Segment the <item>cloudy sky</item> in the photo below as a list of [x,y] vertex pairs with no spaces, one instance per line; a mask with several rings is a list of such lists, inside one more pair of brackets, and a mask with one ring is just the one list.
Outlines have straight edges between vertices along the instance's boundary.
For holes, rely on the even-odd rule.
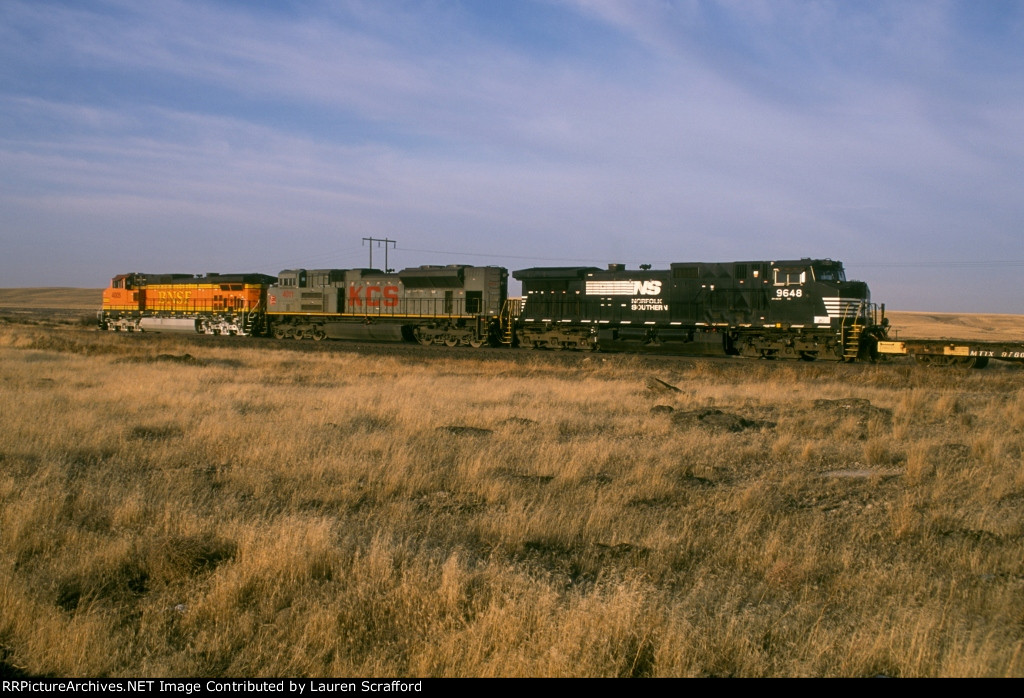
[[897,309],[1024,313],[1024,3],[1009,1],[645,0],[389,0],[281,2],[240,0],[4,1],[0,3],[0,286],[101,286],[119,272],[220,272],[367,266],[369,250],[362,237],[391,238],[390,267],[458,263],[507,266],[592,265],[826,257],[846,261],[848,276],[870,282],[875,300]]

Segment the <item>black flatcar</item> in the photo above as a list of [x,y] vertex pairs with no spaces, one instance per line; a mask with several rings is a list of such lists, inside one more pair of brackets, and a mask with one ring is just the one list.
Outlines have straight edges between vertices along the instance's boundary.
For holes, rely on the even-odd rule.
[[605,270],[593,267],[540,267],[512,272],[523,285],[524,303],[516,335],[521,345],[556,348],[636,350],[646,348],[694,353],[726,354],[756,357],[850,360],[864,357],[886,333],[865,282],[846,280],[842,262],[823,259],[713,263],[673,263],[668,270],[629,269],[614,263]]

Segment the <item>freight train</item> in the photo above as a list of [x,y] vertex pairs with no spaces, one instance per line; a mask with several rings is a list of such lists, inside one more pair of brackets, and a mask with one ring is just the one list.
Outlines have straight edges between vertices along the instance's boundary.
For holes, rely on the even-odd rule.
[[405,341],[452,346],[522,346],[548,349],[655,351],[774,358],[852,360],[877,358],[878,341],[888,338],[884,309],[872,304],[867,283],[847,280],[841,261],[807,258],[795,260],[671,264],[667,270],[627,269],[621,263],[598,267],[538,267],[514,271],[511,276],[522,283],[522,298],[508,297],[509,272],[502,267],[459,265],[412,267],[395,272],[376,269],[288,269],[273,277],[261,274],[154,275],[135,273],[116,276],[104,294],[99,326],[111,331],[181,331],[212,334],[268,335],[281,339],[356,339]]

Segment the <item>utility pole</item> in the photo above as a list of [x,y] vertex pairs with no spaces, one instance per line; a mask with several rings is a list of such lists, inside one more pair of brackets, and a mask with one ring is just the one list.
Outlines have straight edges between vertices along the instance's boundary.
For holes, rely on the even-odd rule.
[[379,248],[381,243],[384,243],[385,255],[385,272],[389,271],[388,266],[388,246],[396,247],[396,241],[385,238],[381,239],[370,237],[364,237],[362,239],[364,243],[369,242],[369,267],[373,269],[372,255],[373,243],[376,242]]

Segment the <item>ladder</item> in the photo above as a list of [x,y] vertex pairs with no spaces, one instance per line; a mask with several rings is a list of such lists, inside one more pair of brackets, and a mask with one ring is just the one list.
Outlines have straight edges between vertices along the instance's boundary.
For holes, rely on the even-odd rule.
[[515,321],[521,313],[523,303],[523,299],[519,298],[507,298],[504,303],[499,315],[500,331],[500,339],[503,344],[511,346],[515,339]]
[[844,361],[852,362],[858,359],[860,348],[860,339],[865,326],[861,324],[853,324],[843,327],[843,357]]
[[247,310],[243,309],[243,333],[248,336],[255,336],[262,333],[264,329],[260,321],[263,314],[261,309],[262,305],[261,301],[257,301]]

